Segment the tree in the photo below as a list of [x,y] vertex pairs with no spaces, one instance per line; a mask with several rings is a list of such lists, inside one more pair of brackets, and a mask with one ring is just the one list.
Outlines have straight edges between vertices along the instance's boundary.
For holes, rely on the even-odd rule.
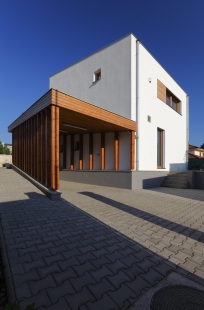
[[11,152],[8,148],[4,146],[2,142],[0,140],[0,154],[4,154],[9,155],[11,154]]
[[204,149],[204,142],[200,147],[200,148]]

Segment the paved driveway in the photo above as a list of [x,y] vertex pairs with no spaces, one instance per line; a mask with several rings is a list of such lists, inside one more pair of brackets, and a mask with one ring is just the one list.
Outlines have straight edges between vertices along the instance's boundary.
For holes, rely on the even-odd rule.
[[2,221],[2,227],[16,298],[21,299],[22,310],[25,305],[35,301],[35,309],[57,309],[61,310],[74,309],[126,309],[137,301],[140,296],[165,277],[171,271],[177,269],[185,275],[194,278],[202,283],[204,275],[203,261],[204,219],[204,192],[195,190],[175,190],[161,189],[132,191],[65,182],[61,181],[61,187],[63,200],[59,202],[51,201],[30,183],[12,170],[0,168],[0,209]]

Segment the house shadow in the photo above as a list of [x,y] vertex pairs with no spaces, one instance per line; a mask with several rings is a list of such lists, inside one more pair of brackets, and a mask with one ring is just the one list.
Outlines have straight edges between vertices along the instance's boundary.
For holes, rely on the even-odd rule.
[[[79,309],[83,304],[91,309],[126,309],[147,291],[173,271],[177,272],[200,284],[204,284],[203,279],[178,266],[116,230],[65,200],[57,201],[50,201],[46,196],[32,192],[27,192],[29,199],[4,202],[0,203],[1,223],[5,246],[3,250],[7,252],[16,297],[23,309],[29,304],[35,302],[35,309],[47,307],[46,301],[35,294],[24,289],[29,281],[40,281],[49,276],[55,279],[61,279],[57,286],[57,294],[55,298],[55,288],[43,286],[38,288],[39,294],[47,292],[54,307],[60,298],[65,298],[69,307],[73,309]],[[165,220],[140,210],[135,210],[129,206],[96,194],[88,192],[79,193],[104,202],[121,210],[161,225]],[[90,289],[94,290],[96,285],[96,299],[90,300]],[[107,300],[114,301],[114,305],[108,302],[104,305],[101,296],[105,296]],[[79,298],[81,291],[88,292],[87,298]],[[36,261],[40,262],[39,266],[35,265],[35,274],[30,266]],[[21,270],[17,268],[23,260],[24,275]],[[78,279],[77,288],[75,292],[72,287]],[[168,221],[166,224],[172,225],[172,231],[174,228],[173,223]],[[33,257],[33,261],[29,261],[29,257]],[[98,288],[98,283],[104,283]],[[19,280],[22,285],[19,289]],[[60,268],[56,269],[58,264]]]
[[184,189],[174,188],[164,187],[161,187],[157,188],[149,188],[145,190],[152,191],[164,194],[171,195],[183,198],[204,202],[204,191],[201,189]]
[[151,223],[180,234],[186,237],[188,237],[197,241],[204,243],[204,232],[179,224],[150,213],[130,206],[125,204],[106,197],[101,195],[90,192],[84,191],[86,192],[79,192],[79,194],[81,194],[109,205],[122,211],[134,216],[142,219]]

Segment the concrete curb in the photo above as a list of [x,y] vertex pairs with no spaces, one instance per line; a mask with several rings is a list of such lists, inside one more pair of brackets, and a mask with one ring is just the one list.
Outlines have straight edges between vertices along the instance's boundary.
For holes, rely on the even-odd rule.
[[45,194],[46,196],[52,200],[56,201],[61,199],[61,192],[57,190],[53,190],[46,187],[40,183],[36,180],[34,179],[26,173],[14,165],[12,164],[11,166],[14,171],[18,173],[29,181]]
[[4,274],[6,287],[7,293],[8,302],[11,303],[17,300],[16,297],[15,291],[12,278],[11,275],[10,265],[8,259],[5,243],[4,236],[2,228],[2,226],[0,223],[0,232],[1,246],[1,250],[2,260],[4,268]]

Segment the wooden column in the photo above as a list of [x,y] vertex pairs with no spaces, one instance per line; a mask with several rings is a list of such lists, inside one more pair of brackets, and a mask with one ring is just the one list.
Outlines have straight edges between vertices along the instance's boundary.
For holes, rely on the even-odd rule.
[[60,176],[59,171],[59,139],[59,107],[56,106],[55,109],[55,186],[56,184],[55,188],[56,190],[59,189],[60,184],[58,183],[60,182],[59,180]]
[[89,136],[89,169],[92,170],[93,168],[93,133],[90,133]]
[[31,175],[31,121],[29,118],[28,123],[28,174]]
[[74,168],[74,136],[72,133],[71,138],[70,153],[70,169],[73,170]]
[[130,142],[130,169],[133,170],[134,170],[135,166],[134,162],[135,164],[135,132],[133,131],[131,131]]
[[23,125],[23,130],[22,128],[23,132],[22,134],[23,142],[23,169],[25,172],[26,168],[26,161],[25,146],[25,122],[21,125]]
[[51,187],[56,190],[59,189],[59,107],[53,106],[51,106]]
[[101,133],[101,170],[104,170],[105,168],[105,133]]
[[65,135],[63,135],[63,169],[66,169],[67,165],[66,167],[66,158],[67,156],[66,157],[67,151],[67,142],[66,144],[67,140],[67,136]]
[[37,125],[38,119],[37,115],[35,116],[34,117],[34,146],[35,144],[34,151],[34,178],[37,179],[38,173],[37,169],[38,165],[38,149],[37,151],[38,143],[38,135],[37,130],[38,126]]
[[43,111],[42,114],[42,183],[45,184],[46,184],[46,177],[47,179],[46,173],[46,169],[47,165],[46,161],[47,153],[47,143],[46,126],[46,119],[45,114],[46,116],[46,111]]
[[117,132],[115,132],[114,141],[114,169],[117,170],[119,169],[119,137],[118,139],[119,133]]
[[79,137],[79,169],[82,170],[83,168],[83,134],[80,134]]
[[42,182],[42,140],[41,123],[41,113],[38,113],[37,116],[37,154],[38,158],[37,165],[37,180],[40,182]]
[[55,169],[55,157],[56,153],[55,148],[55,106],[51,106],[51,186],[54,190],[56,186]]
[[51,187],[51,108],[48,108],[47,111],[47,121],[46,125],[47,135],[47,146],[46,144],[47,152],[46,163],[47,169],[47,173],[46,186]]

